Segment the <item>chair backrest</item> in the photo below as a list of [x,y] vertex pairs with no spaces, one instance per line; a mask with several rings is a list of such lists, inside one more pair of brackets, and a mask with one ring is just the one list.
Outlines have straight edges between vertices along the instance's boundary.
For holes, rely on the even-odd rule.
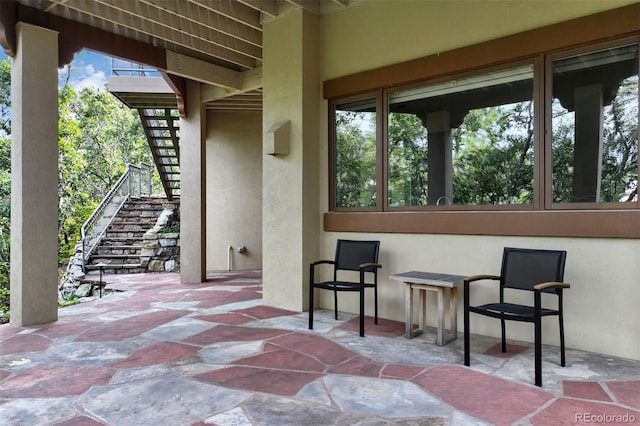
[[566,251],[557,250],[526,249],[505,247],[503,253],[502,268],[501,275],[502,279],[501,283],[502,287],[520,289],[533,291],[533,287],[538,284],[545,282],[562,282],[563,280],[566,255]]
[[[338,239],[336,244],[335,261],[335,270],[346,270],[359,271],[359,264],[368,263],[378,263],[378,258],[380,241],[345,240]],[[377,268],[368,268],[366,272],[376,272]]]

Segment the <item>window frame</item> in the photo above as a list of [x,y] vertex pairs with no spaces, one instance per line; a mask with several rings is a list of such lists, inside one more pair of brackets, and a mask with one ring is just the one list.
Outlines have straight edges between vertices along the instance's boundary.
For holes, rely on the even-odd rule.
[[[380,184],[382,176],[382,160],[379,154],[381,149],[382,139],[382,131],[380,124],[380,117],[382,106],[381,101],[380,90],[351,96],[345,98],[333,99],[329,101],[329,172],[329,206],[331,206],[333,211],[341,211],[345,212],[356,211],[378,211],[382,201],[382,194],[380,188]],[[376,109],[376,207],[340,207],[336,206],[336,187],[337,157],[336,122],[335,118],[336,114],[336,106],[338,105],[370,98],[375,99]]]
[[[622,206],[618,203],[608,206],[588,206],[569,203],[564,206],[550,205],[551,197],[550,167],[551,163],[549,119],[543,110],[544,119],[538,120],[536,142],[543,145],[535,154],[534,185],[534,209],[521,210],[479,209],[477,205],[471,210],[390,210],[381,208],[374,211],[336,211],[331,201],[323,216],[324,230],[328,232],[346,232],[515,236],[543,237],[630,238],[640,239],[640,202]],[[471,72],[525,59],[537,58],[539,72],[548,73],[548,56],[553,55],[569,55],[571,50],[592,50],[599,44],[610,43],[615,45],[624,43],[625,39],[640,40],[640,2],[629,5],[461,48],[325,81],[323,85],[324,98],[330,101],[364,93],[375,93],[392,87],[441,78],[464,72]],[[547,86],[551,80],[545,75],[544,85],[538,84],[535,89],[536,96],[545,101],[550,92]],[[380,115],[386,119],[387,112],[384,105]],[[330,174],[329,192],[333,192],[333,182]],[[334,115],[328,113],[330,129]],[[329,152],[329,163],[333,155]]]
[[[540,90],[540,83],[536,75],[542,71],[540,57],[531,57],[514,61],[505,62],[500,64],[481,68],[474,70],[467,70],[414,83],[389,87],[382,90],[382,98],[384,115],[380,117],[383,121],[382,126],[384,130],[382,134],[383,155],[384,195],[384,203],[381,211],[515,211],[528,211],[534,209],[540,209],[542,204],[540,196],[541,189],[540,174],[540,161],[538,157],[542,158],[543,146],[540,139],[540,121],[537,117],[543,101]],[[533,78],[532,101],[534,105],[534,140],[533,203],[527,204],[502,204],[498,205],[480,204],[467,205],[455,204],[436,206],[432,205],[416,206],[390,206],[388,202],[389,153],[388,134],[389,104],[388,100],[391,93],[421,87],[443,83],[517,67],[530,64],[533,68]]]
[[[552,109],[550,105],[553,99],[553,62],[556,60],[605,49],[634,44],[640,49],[640,36],[631,36],[617,39],[558,51],[547,54],[544,59],[545,75],[545,106],[544,115],[545,137],[544,144],[545,148],[544,169],[545,182],[544,189],[544,209],[549,210],[625,210],[640,209],[640,193],[636,202],[593,202],[577,203],[573,202],[561,203],[553,203],[553,159],[552,140],[553,136],[552,119]],[[638,108],[638,130],[639,158],[640,156],[640,108]],[[640,183],[640,157],[639,159],[636,174]],[[640,72],[640,58],[637,65]],[[640,104],[640,83],[638,100]]]

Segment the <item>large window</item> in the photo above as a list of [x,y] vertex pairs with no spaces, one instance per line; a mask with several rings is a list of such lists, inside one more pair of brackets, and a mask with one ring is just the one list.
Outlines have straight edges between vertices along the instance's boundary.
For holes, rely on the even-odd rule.
[[389,92],[388,97],[387,145],[388,151],[387,198],[389,207],[471,205],[502,205],[531,204],[533,200],[533,158],[534,146],[533,65],[524,65],[432,84]]
[[332,210],[370,210],[383,211],[406,210],[533,210],[556,209],[638,209],[638,43],[628,41],[534,56],[526,61],[440,76],[436,80],[379,90],[373,94],[331,102],[334,125],[332,149]]
[[377,155],[377,125],[376,98],[365,98],[355,101],[340,103],[335,106],[334,137],[335,143],[334,156],[335,172],[334,203],[336,208],[359,208],[364,209],[376,207]]
[[553,96],[551,108],[552,120],[552,193],[553,203],[623,203],[638,202],[638,44],[634,43],[553,59]]

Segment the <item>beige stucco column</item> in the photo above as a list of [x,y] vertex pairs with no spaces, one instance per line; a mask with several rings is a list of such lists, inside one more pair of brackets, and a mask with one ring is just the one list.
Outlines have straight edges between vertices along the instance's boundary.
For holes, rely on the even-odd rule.
[[58,32],[23,23],[17,23],[17,53],[12,64],[11,86],[12,116],[12,137],[11,176],[12,182],[11,205],[11,269],[10,273],[11,289],[11,323],[21,326],[47,323],[57,320],[58,210],[57,184],[58,180],[58,90]]
[[300,10],[263,26],[263,129],[265,133],[277,123],[290,121],[289,142],[289,153],[285,155],[263,155],[263,295],[265,304],[291,310],[301,311],[307,308],[309,262],[317,259],[320,222],[318,195],[318,143],[320,88],[318,73],[318,18],[304,11]]
[[200,100],[200,83],[193,81],[187,81],[187,118],[180,118],[180,168],[181,178],[180,213],[181,217],[180,260],[181,282],[186,283],[202,282],[206,280],[206,169],[205,165],[206,157],[205,151],[206,141],[206,110]]

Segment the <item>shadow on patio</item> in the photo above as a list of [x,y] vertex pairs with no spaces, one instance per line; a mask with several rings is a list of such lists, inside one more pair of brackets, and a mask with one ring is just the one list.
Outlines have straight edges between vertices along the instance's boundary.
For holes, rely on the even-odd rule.
[[544,347],[543,388],[533,387],[533,357],[531,345],[512,344],[506,357],[499,350],[496,339],[473,336],[472,368],[462,366],[462,338],[444,347],[433,346],[430,333],[410,340],[404,339],[404,323],[382,320],[377,326],[368,320],[365,339],[357,336],[357,318],[343,313],[341,321],[333,321],[331,311],[318,311],[314,331],[307,330],[307,315],[262,306],[260,271],[210,272],[208,283],[181,285],[177,274],[144,274],[107,276],[108,288],[121,290],[100,299],[61,309],[59,322],[41,327],[21,328],[10,325],[0,325],[0,423],[6,425],[62,424],[67,425],[139,425],[144,424],[189,425],[368,425],[521,424],[640,423],[640,363],[568,349],[566,368],[558,367],[558,348]]

